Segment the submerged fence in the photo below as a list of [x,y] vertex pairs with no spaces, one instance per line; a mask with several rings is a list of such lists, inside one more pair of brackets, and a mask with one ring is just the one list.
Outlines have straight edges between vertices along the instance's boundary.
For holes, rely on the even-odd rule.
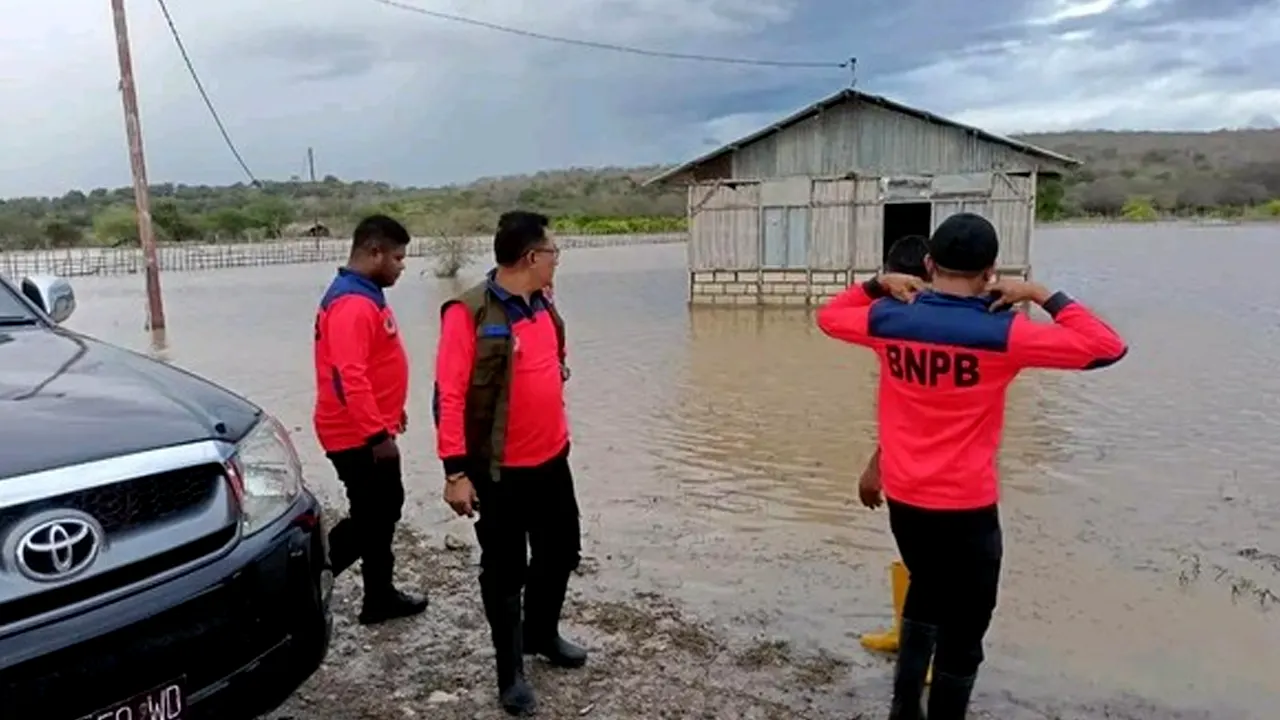
[[[345,261],[350,249],[350,240],[304,238],[252,243],[224,244],[170,244],[157,247],[158,260],[162,271],[199,271],[230,268]],[[74,248],[46,250],[0,252],[0,273],[11,278],[40,274],[68,277],[99,275],[122,275],[143,272],[145,262],[140,248]],[[664,234],[558,236],[557,242],[563,248],[585,248],[685,242],[688,236],[683,233]],[[443,241],[432,238],[413,238],[408,249],[410,257],[432,257]],[[476,253],[489,253],[491,238],[473,237],[464,239]]]

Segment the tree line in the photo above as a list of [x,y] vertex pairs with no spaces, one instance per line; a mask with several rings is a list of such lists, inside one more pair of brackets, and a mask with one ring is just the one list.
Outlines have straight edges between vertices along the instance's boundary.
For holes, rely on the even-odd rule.
[[[520,176],[481,179],[465,185],[430,188],[398,188],[387,183],[366,181],[345,182],[331,175],[316,182],[290,181],[217,186],[164,183],[151,186],[151,214],[157,238],[163,242],[238,242],[311,235],[340,236],[349,232],[360,218],[372,213],[387,213],[403,221],[415,235],[445,237],[492,232],[498,214],[514,207],[536,208],[555,217],[558,231],[584,234],[677,232],[685,229],[685,192],[667,187],[642,187],[644,181],[661,171],[660,167],[630,168],[571,169]],[[73,190],[59,197],[28,197],[0,200],[0,250],[95,245],[112,247],[138,244],[133,187]]]
[[[663,168],[657,167],[572,169],[518,176],[485,178],[463,185],[432,188],[403,188],[372,181],[345,182],[331,175],[313,183],[295,178],[254,187],[243,184],[217,186],[164,183],[151,187],[153,225],[161,242],[240,242],[306,234],[344,236],[361,216],[380,211],[402,219],[416,235],[444,237],[488,233],[500,212],[517,206],[540,210],[553,216],[561,233],[673,232],[686,228],[686,195],[683,187],[642,185]],[[1280,130],[1243,130],[1206,133],[1081,132],[1022,136],[1023,140],[1078,158],[1085,164],[1061,179],[1041,182],[1036,211],[1047,221],[1087,217],[1139,220],[1170,216],[1280,217]],[[0,200],[0,250],[93,245],[118,246],[138,243],[132,187],[73,190],[59,197],[29,197]]]

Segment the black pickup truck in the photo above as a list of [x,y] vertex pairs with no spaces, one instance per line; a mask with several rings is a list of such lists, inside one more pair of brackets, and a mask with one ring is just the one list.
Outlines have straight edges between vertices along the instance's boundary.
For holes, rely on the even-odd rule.
[[284,427],[260,408],[233,393],[182,370],[59,327],[75,308],[75,295],[65,279],[32,276],[16,283],[0,277],[0,717],[30,720],[171,720],[251,718],[275,708],[320,666],[333,629],[329,606],[332,585],[318,502],[304,485],[300,461]]

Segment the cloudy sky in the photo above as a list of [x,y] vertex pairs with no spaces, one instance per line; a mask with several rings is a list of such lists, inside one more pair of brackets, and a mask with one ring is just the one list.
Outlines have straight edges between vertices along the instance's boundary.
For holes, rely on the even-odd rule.
[[[278,180],[304,172],[306,147],[315,146],[319,172],[420,186],[567,166],[673,162],[733,139],[848,84],[847,70],[758,68],[662,60],[542,42],[429,18],[363,0],[167,0],[194,63],[253,173]],[[680,52],[837,63],[856,54],[860,88],[1002,132],[1082,128],[1203,129],[1275,124],[1280,105],[1280,0],[593,0],[401,0],[410,4],[545,33]],[[109,0],[3,0],[0,24],[0,196],[63,193],[69,188],[126,185],[129,179]],[[155,1],[127,0],[151,181],[223,183],[244,179],[192,85]]]

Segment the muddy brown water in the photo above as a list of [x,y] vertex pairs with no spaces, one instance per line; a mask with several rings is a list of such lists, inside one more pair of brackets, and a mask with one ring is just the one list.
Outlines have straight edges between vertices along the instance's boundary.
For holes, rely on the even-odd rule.
[[[874,442],[874,368],[869,354],[822,337],[805,312],[687,308],[682,245],[573,250],[564,256],[557,294],[570,330],[570,409],[589,572],[577,580],[572,626],[598,650],[590,676],[539,675],[551,717],[882,717],[892,666],[861,651],[856,635],[888,621],[887,564],[894,555],[885,515],[855,506],[852,485]],[[1272,270],[1280,261],[1280,227],[1156,227],[1042,229],[1035,240],[1036,275],[1098,307],[1133,344],[1129,359],[1104,373],[1027,375],[1012,388],[1002,460],[1007,555],[1003,589],[976,704],[988,717],[1271,717],[1280,695],[1280,474],[1280,290]],[[429,407],[438,304],[466,281],[439,281],[415,263],[390,294],[415,366],[407,454],[406,574],[435,587],[436,602],[426,618],[370,633],[349,624],[355,580],[342,579],[337,658],[286,712],[301,717],[489,717],[491,673],[473,593],[474,549],[443,550],[446,535],[472,542],[468,521],[454,519],[441,501]],[[309,430],[312,313],[334,267],[305,265],[164,276],[169,328],[164,357],[250,396],[293,428],[313,489],[340,508],[339,489]],[[142,277],[77,279],[80,307],[70,327],[144,352]],[[337,709],[347,691],[399,672],[385,700]],[[618,693],[650,698],[646,706],[627,705]]]

